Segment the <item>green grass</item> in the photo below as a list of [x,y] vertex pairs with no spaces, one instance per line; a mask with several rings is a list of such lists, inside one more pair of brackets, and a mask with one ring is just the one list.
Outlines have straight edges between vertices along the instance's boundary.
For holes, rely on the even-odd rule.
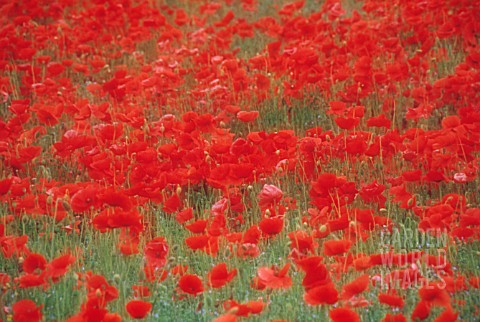
[[[140,253],[129,256],[121,254],[117,247],[120,231],[116,229],[101,234],[91,226],[91,215],[69,213],[61,223],[44,214],[34,216],[12,212],[16,205],[0,205],[0,219],[13,214],[14,220],[6,225],[5,236],[27,235],[29,251],[44,255],[48,261],[68,252],[77,258],[64,277],[47,287],[19,288],[15,278],[21,275],[24,256],[7,258],[0,253],[0,273],[6,273],[13,278],[0,292],[0,314],[0,320],[11,321],[11,305],[21,299],[31,299],[41,306],[45,321],[62,321],[79,312],[86,299],[87,292],[79,276],[88,272],[103,275],[119,292],[119,298],[108,304],[107,309],[129,319],[124,305],[134,298],[132,285],[146,284],[153,294],[148,299],[154,306],[146,321],[210,321],[225,312],[222,303],[232,298],[240,303],[261,299],[268,305],[260,315],[249,317],[251,321],[266,321],[277,319],[292,321],[327,321],[331,306],[308,306],[303,299],[305,291],[301,285],[303,274],[293,263],[289,272],[294,284],[290,289],[258,291],[250,287],[259,267],[275,265],[279,267],[291,261],[288,233],[300,229],[312,234],[313,229],[301,221],[311,206],[309,194],[311,187],[310,179],[302,178],[299,173],[273,173],[252,183],[248,182],[239,186],[246,208],[243,214],[245,222],[231,231],[242,232],[260,221],[262,216],[257,197],[264,184],[275,184],[288,196],[296,199],[298,207],[286,211],[284,230],[275,237],[265,238],[259,243],[260,255],[254,259],[235,257],[222,239],[217,257],[187,248],[185,238],[193,235],[175,220],[175,214],[166,214],[160,205],[148,202],[139,208],[149,226],[140,239]],[[224,126],[237,138],[244,138],[253,131],[276,132],[291,129],[299,140],[309,128],[320,127],[325,131],[332,130],[335,135],[342,133],[328,114],[329,101],[336,100],[320,90],[306,91],[304,97],[286,102],[280,89],[264,100],[245,94],[232,104],[259,111],[259,116],[254,122],[246,124],[234,119]],[[413,211],[400,208],[388,193],[390,185],[387,181],[412,168],[399,152],[390,159],[347,156],[340,151],[339,158],[323,155],[328,162],[318,160],[322,172],[334,173],[356,183],[358,188],[375,180],[386,185],[386,207],[378,210],[375,204],[364,203],[359,195],[352,205],[362,209],[368,207],[375,210],[374,214],[388,217],[396,227],[415,230],[421,220]],[[178,277],[171,274],[162,282],[145,281],[143,248],[149,239],[164,236],[170,248],[165,269],[169,270],[177,265],[188,265],[188,273],[199,275],[206,286],[208,272],[218,263],[226,262],[229,268],[236,268],[239,272],[232,282],[218,290],[207,289],[201,295],[179,299]],[[47,133],[33,142],[43,148],[41,159],[32,161],[25,172],[11,170],[3,161],[7,157],[0,155],[0,180],[14,175],[34,177],[29,183],[33,189],[40,179],[60,181],[64,184],[91,181],[87,170],[76,158],[92,151],[77,151],[78,155],[66,160],[55,156],[53,144],[60,141],[66,130],[72,128],[76,121],[64,115],[58,125],[46,127]],[[431,66],[421,85],[413,81],[396,84],[399,93],[432,83],[455,72],[456,66],[465,60],[466,53],[455,39],[435,41],[434,49],[426,57]],[[439,202],[448,192],[467,196],[470,207],[478,207],[478,179],[462,185],[454,183],[407,183],[407,190],[415,194],[419,207]],[[141,105],[145,123],[142,129],[146,134],[149,123],[156,121],[161,114],[174,113],[180,120],[182,113],[192,108],[190,102],[198,103],[188,91],[199,84],[191,71],[179,87],[181,106],[177,111],[167,104],[157,105],[164,97],[159,94],[158,101],[147,102],[146,97],[137,97],[129,103]],[[446,254],[454,272],[467,277],[480,275],[480,241],[466,242],[451,239],[446,248]],[[417,126],[425,131],[439,129],[443,117],[456,113],[454,105],[441,106],[429,117],[415,122],[405,120],[406,111],[414,105],[413,99],[399,94],[395,97],[396,108],[392,128],[401,131]],[[208,218],[212,206],[223,196],[222,192],[203,183],[182,187],[185,207],[193,207],[196,220]],[[244,63],[250,58],[265,51],[265,47],[272,39],[256,30],[253,38],[234,37],[229,49],[239,49],[237,56]],[[470,288],[452,294],[455,309],[465,321],[473,321],[478,314],[480,290]],[[399,313],[378,302],[377,295],[385,290],[370,285],[369,290],[362,294],[371,305],[357,310],[363,321],[379,321],[388,313]],[[364,241],[358,240],[352,247],[352,253],[376,254],[382,250],[380,233],[376,230]],[[92,104],[99,104],[110,97],[94,97],[85,88],[87,77],[69,72],[64,73],[78,85],[73,95],[86,99]],[[358,102],[367,107],[366,118],[382,113],[382,102],[388,95],[378,90]],[[137,72],[140,66],[130,55],[124,54],[109,63],[110,68],[97,75],[99,81],[111,80],[115,66],[125,64]],[[277,15],[269,2],[260,2],[258,13],[244,12],[236,2],[233,7],[238,13],[237,17],[254,22],[257,16]],[[155,36],[151,39],[137,44],[137,49],[145,54],[145,63],[155,65],[159,52]],[[404,314],[408,319],[419,300],[418,289],[398,290],[405,298]],[[14,90],[9,100],[21,98],[22,74],[11,71],[4,73]],[[338,289],[361,274],[351,269],[333,281]],[[307,16],[320,7],[322,1],[307,1],[300,14]],[[360,1],[344,1],[348,17],[362,6]],[[214,99],[205,95],[205,110],[195,107],[199,114],[212,112]],[[0,119],[11,118],[8,101],[0,106]],[[369,129],[363,119],[358,129],[371,131],[375,136],[383,136],[384,129]],[[412,252],[420,249],[415,245],[393,246],[397,252]],[[70,233],[64,227],[80,219],[80,233]],[[371,275],[391,272],[391,267],[376,267],[366,271]],[[194,72],[196,65],[189,56],[179,63]],[[332,84],[332,94],[342,90],[352,80]],[[125,131],[125,142],[134,142],[135,131],[129,126]],[[444,49],[449,58],[437,62],[434,53]],[[196,12],[198,5],[186,1],[178,5],[187,7],[189,12]],[[288,74],[272,81],[272,88],[290,79]],[[318,239],[314,255],[322,255],[323,239]],[[158,138],[153,148],[172,141],[167,138]],[[343,239],[345,233],[335,232],[326,239]],[[415,54],[417,45],[407,47],[409,58]],[[438,248],[422,246],[422,250],[435,254]],[[435,307],[427,321],[431,321],[441,310]],[[24,128],[36,125],[38,120],[34,117]],[[195,31],[196,27],[187,25],[185,32]],[[333,264],[334,260],[326,256],[325,263]],[[221,9],[218,17],[223,16],[227,10]],[[251,80],[255,71],[248,70]],[[210,16],[206,22],[217,21]],[[389,61],[379,61],[379,66]],[[47,194],[39,189],[38,194]],[[92,124],[101,122],[93,119]],[[167,16],[171,22],[174,16]]]

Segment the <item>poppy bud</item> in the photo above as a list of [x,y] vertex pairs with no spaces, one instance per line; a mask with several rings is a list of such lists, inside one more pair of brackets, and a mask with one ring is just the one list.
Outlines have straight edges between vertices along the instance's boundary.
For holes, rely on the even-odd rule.
[[60,201],[62,201],[62,205],[65,210],[69,213],[73,212],[72,211],[72,209],[69,202],[67,200],[63,199]]
[[176,189],[176,194],[179,196],[181,194],[182,190],[181,186],[178,185]]
[[411,207],[414,202],[414,199],[412,198],[410,198],[407,203],[408,207]]
[[322,225],[319,230],[320,230],[321,233],[325,233],[327,230],[327,226],[326,225]]

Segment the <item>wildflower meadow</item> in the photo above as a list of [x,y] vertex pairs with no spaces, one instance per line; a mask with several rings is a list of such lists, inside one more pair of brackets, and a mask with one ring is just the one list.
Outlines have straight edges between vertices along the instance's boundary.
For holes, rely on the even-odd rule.
[[480,321],[480,3],[474,0],[271,0],[0,0],[0,321],[28,322],[45,321],[196,321],[345,322],[368,321]]

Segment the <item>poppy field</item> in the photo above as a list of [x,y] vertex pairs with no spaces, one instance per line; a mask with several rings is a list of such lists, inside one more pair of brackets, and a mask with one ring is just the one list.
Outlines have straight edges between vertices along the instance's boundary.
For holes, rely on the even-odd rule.
[[86,0],[0,0],[0,322],[77,321],[309,321],[353,322],[358,321],[479,321],[480,311],[480,6],[474,0],[302,0],[298,1],[226,0]]

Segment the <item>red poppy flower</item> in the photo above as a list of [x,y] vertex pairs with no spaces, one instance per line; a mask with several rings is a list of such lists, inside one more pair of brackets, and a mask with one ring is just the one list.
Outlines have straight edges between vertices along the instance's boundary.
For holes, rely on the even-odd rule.
[[243,233],[243,243],[254,244],[258,244],[259,240],[260,242],[261,235],[261,231],[258,226],[254,225],[253,225]]
[[191,224],[185,225],[185,228],[189,230],[194,233],[204,233],[208,223],[208,220],[199,219],[201,220],[197,220]]
[[43,255],[36,253],[30,253],[25,259],[22,265],[23,270],[28,273],[34,273],[37,269],[41,271],[42,271],[46,268],[47,262]]
[[386,118],[385,114],[381,114],[375,117],[372,117],[367,120],[367,126],[370,127],[383,127],[389,129],[391,126],[391,120]]
[[193,210],[190,206],[189,208],[183,210],[179,212],[175,215],[175,217],[178,223],[183,224],[193,218]]
[[102,321],[105,322],[121,322],[122,320],[121,316],[117,313],[106,313]]
[[364,116],[365,112],[365,106],[357,105],[359,106],[356,106],[349,108],[346,114],[348,117],[352,117],[361,118]]
[[210,239],[210,236],[206,235],[200,235],[198,236],[192,236],[185,239],[185,242],[189,248],[193,250],[201,249],[206,248]]
[[100,298],[94,297],[90,297],[86,303],[82,305],[81,312],[68,320],[69,322],[76,321],[74,322],[80,321],[99,320],[103,321],[104,317],[106,316],[108,312],[105,308],[105,302]]
[[142,222],[141,224],[142,217],[137,210],[124,211],[120,208],[107,208],[101,212],[94,218],[92,222],[95,228],[102,232],[106,232],[109,228],[110,229],[125,227],[129,227],[134,230],[138,231],[142,230]]
[[162,267],[165,266],[167,254],[168,256],[169,247],[164,237],[156,237],[147,243],[144,250],[144,253],[148,264],[157,267]]
[[405,171],[402,173],[402,177],[406,180],[404,181],[411,182],[420,181],[421,179],[422,174],[422,170],[418,169],[416,170],[409,171]]
[[338,101],[333,101],[329,103],[330,108],[327,112],[327,114],[339,115],[343,115],[345,111],[347,106],[346,103]]
[[169,214],[173,213],[178,210],[182,206],[182,202],[179,196],[175,193],[171,196],[171,197],[166,200],[165,201],[163,205],[163,211]]
[[224,309],[231,312],[236,312],[234,313],[236,316],[240,316],[247,317],[251,314],[258,314],[262,312],[265,306],[265,303],[261,301],[250,301],[244,304],[239,303],[234,300],[228,300],[223,303],[223,305]]
[[430,284],[421,288],[418,292],[421,300],[431,305],[441,306],[446,307],[450,305],[450,297],[448,293],[445,289],[440,288],[437,284]]
[[175,18],[174,22],[179,26],[182,26],[186,24],[190,21],[190,19],[184,9],[180,8],[181,9],[177,9]]
[[351,130],[357,126],[360,122],[360,118],[350,118],[352,117],[346,118],[342,117],[338,117],[335,119],[335,123],[342,129],[349,130]]
[[92,207],[98,206],[98,189],[92,188],[88,188],[77,191],[72,197],[70,203],[73,211],[79,213],[89,210]]
[[343,254],[343,253],[348,252],[352,244],[353,243],[349,240],[329,240],[324,242],[324,244],[323,251],[326,256],[331,256]]
[[315,248],[319,245],[318,244],[314,242],[313,236],[310,236],[307,232],[298,230],[300,231],[289,232],[288,236],[291,242],[290,246],[292,250],[295,250],[302,254],[305,254],[309,252],[314,252]]
[[202,281],[197,275],[193,274],[186,274],[181,277],[179,281],[178,285],[183,292],[194,295],[195,296],[203,292],[204,290],[203,286]]
[[147,302],[139,300],[132,300],[126,304],[126,309],[129,315],[134,319],[142,319],[146,317],[151,310],[153,305],[149,302]]
[[42,306],[38,307],[36,305],[32,300],[27,299],[21,300],[12,305],[13,313],[13,320],[16,322],[33,322],[42,320],[42,315],[41,310]]
[[329,314],[333,322],[361,322],[360,318],[356,312],[348,308],[335,308],[337,309],[332,309]]
[[236,115],[237,119],[238,119],[243,122],[246,123],[254,121],[259,115],[259,112],[257,111],[239,111]]
[[260,193],[258,195],[259,201],[259,205],[262,210],[265,210],[279,203],[281,199],[283,196],[283,192],[277,187],[273,185],[265,184],[262,189]]
[[218,252],[219,248],[218,237],[214,236],[206,235],[201,235],[197,236],[192,236],[185,239],[185,242],[191,250],[200,250],[208,254],[215,256]]
[[276,216],[278,217],[266,218],[262,219],[259,223],[259,227],[262,232],[267,235],[272,236],[279,234],[282,230],[284,225],[284,219],[281,217]]
[[119,192],[113,191],[113,189],[104,192],[100,197],[103,202],[111,206],[112,207],[119,207],[123,209],[125,211],[129,211],[132,207],[132,203],[129,197],[123,192]]
[[47,283],[44,278],[43,274],[39,275],[33,274],[26,274],[24,275],[23,275],[18,278],[19,286],[21,288],[38,287],[36,286],[44,285]]
[[95,274],[88,277],[87,285],[89,292],[87,296],[89,298],[101,299],[104,302],[109,302],[117,299],[119,294],[117,289],[113,286],[108,283],[104,276]]
[[66,273],[70,265],[75,262],[75,257],[69,254],[66,254],[52,260],[47,266],[45,270],[46,276],[47,277],[51,278],[55,281]]
[[288,288],[292,285],[292,281],[290,277],[286,275],[290,267],[290,263],[288,263],[282,268],[278,272],[271,268],[266,267],[262,267],[258,269],[258,277],[261,281],[266,287],[274,289],[281,288]]
[[454,322],[458,321],[458,316],[459,314],[454,312],[451,307],[447,307],[434,321],[435,322]]
[[378,295],[379,302],[383,304],[386,304],[392,307],[396,307],[401,308],[405,305],[404,301],[401,297],[394,294],[390,294],[382,293]]
[[369,276],[368,274],[364,274],[357,278],[353,281],[350,283],[343,286],[343,290],[341,296],[342,300],[347,300],[356,295],[366,290],[368,287],[370,281]]
[[338,292],[332,282],[327,284],[315,287],[309,290],[304,294],[304,298],[305,302],[311,305],[330,304],[335,304],[338,300]]
[[65,69],[65,67],[61,64],[57,62],[49,62],[47,66],[47,73],[49,76],[50,77],[54,77],[62,73]]
[[379,184],[374,180],[375,181],[370,184],[362,186],[361,190],[359,192],[360,195],[364,201],[368,203],[370,202],[374,202],[378,203],[379,208],[381,208],[385,207],[385,205],[386,197],[382,194],[385,189],[385,185]]
[[330,283],[331,281],[328,270],[325,264],[322,263],[323,258],[319,256],[312,256],[296,261],[296,264],[306,273],[302,282],[302,286],[307,290]]
[[2,253],[5,258],[11,258],[14,254],[19,255],[26,253],[29,251],[25,244],[28,242],[28,235],[17,236],[7,236],[0,239],[0,249]]
[[372,265],[370,258],[370,256],[361,255],[361,256],[355,259],[354,258],[353,265],[355,269],[355,270],[360,271],[365,270],[371,267]]
[[419,301],[421,302],[418,302],[412,313],[411,318],[414,321],[418,319],[421,320],[425,320],[430,314],[430,307],[428,303],[424,301]]
[[262,74],[257,74],[255,75],[256,85],[259,91],[267,91],[270,87],[270,78]]
[[12,178],[8,178],[6,179],[0,180],[0,195],[5,195],[9,190],[12,184]]
[[229,282],[235,277],[237,273],[237,269],[233,269],[229,272],[228,272],[226,263],[221,263],[212,268],[212,269],[208,274],[208,280],[209,285],[214,288],[219,288],[223,286]]

